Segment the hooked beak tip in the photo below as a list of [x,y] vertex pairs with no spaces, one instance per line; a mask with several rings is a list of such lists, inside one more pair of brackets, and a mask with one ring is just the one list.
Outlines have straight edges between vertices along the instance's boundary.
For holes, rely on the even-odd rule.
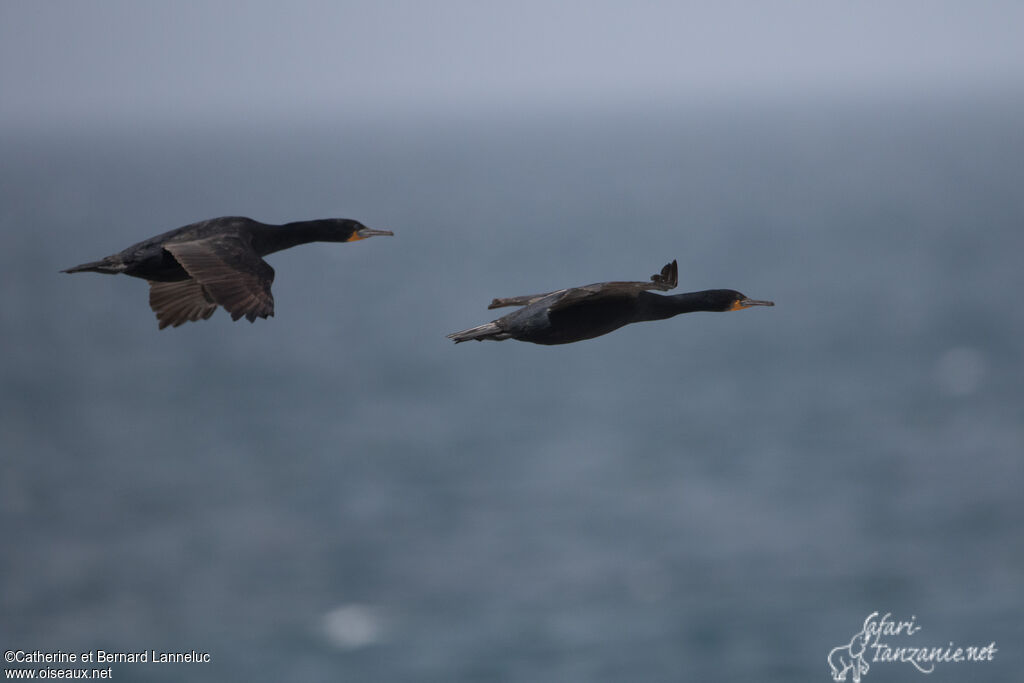
[[389,230],[381,230],[369,228],[362,228],[356,231],[354,239],[363,239],[374,236],[393,236],[393,232]]

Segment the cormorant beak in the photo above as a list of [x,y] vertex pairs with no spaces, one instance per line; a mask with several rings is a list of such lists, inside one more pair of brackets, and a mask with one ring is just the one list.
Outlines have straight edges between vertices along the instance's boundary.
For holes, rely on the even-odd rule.
[[740,310],[748,307],[757,306],[774,306],[774,302],[763,300],[755,300],[747,298],[736,300],[731,310]]
[[388,230],[379,230],[363,227],[352,234],[348,241],[355,241],[374,236],[393,236],[393,232]]

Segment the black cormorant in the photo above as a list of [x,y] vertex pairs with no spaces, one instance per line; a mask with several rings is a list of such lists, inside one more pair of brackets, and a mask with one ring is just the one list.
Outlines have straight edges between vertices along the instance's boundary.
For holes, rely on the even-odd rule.
[[337,218],[294,222],[282,225],[265,224],[245,217],[220,217],[184,226],[142,241],[101,260],[83,264],[61,271],[68,273],[81,272],[120,273],[148,280],[150,285],[149,302],[158,319],[160,329],[210,317],[218,305],[223,306],[234,320],[245,317],[251,322],[274,315],[274,302],[271,290],[275,270],[261,257],[298,245],[313,242],[350,242],[377,235],[392,235],[392,231],[371,229],[354,220]]
[[606,282],[533,295],[494,299],[488,308],[492,309],[507,306],[523,306],[518,310],[485,324],[448,335],[454,342],[513,339],[546,345],[564,344],[601,336],[630,323],[666,319],[679,314],[697,311],[729,311],[755,306],[774,306],[773,302],[750,299],[736,290],[718,289],[664,296],[646,290],[668,291],[676,287],[678,279],[677,262],[673,261],[647,282]]

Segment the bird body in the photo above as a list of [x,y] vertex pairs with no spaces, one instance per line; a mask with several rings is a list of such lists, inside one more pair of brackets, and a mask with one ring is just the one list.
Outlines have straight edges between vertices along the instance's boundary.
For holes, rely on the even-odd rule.
[[266,318],[274,313],[273,297],[270,290],[275,273],[263,256],[301,244],[312,242],[348,242],[376,235],[392,235],[390,231],[369,229],[357,221],[346,219],[323,219],[276,225],[267,224],[243,217],[222,217],[195,223],[151,237],[103,259],[66,269],[65,273],[92,272],[129,275],[150,281],[150,307],[157,315],[160,329],[210,317],[219,305],[224,307],[235,321],[244,316],[252,323],[257,317]]
[[678,282],[678,265],[673,260],[647,282],[608,282],[564,289],[542,294],[514,297],[493,300],[489,309],[516,305],[522,308],[489,323],[448,335],[454,342],[513,339],[544,345],[564,344],[598,337],[631,323],[666,319],[687,312],[737,310],[755,305],[773,306],[773,302],[753,300],[734,290],[718,289],[667,296],[654,293],[650,290],[668,291],[676,287]]

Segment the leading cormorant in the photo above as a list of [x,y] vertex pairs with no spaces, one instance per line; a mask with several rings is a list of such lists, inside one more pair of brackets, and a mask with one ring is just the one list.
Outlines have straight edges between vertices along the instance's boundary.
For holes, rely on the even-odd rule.
[[298,245],[313,242],[350,242],[377,235],[392,235],[392,231],[371,229],[354,220],[337,218],[293,222],[282,225],[265,224],[245,217],[220,217],[184,226],[142,241],[101,260],[82,264],[62,271],[68,273],[80,272],[121,273],[148,280],[150,287],[149,302],[158,319],[160,329],[210,317],[219,305],[224,307],[234,320],[245,317],[251,322],[274,315],[274,302],[271,290],[275,270],[261,257]]
[[533,295],[494,299],[488,308],[492,309],[507,306],[523,306],[518,310],[485,324],[448,335],[454,342],[513,339],[546,345],[564,344],[601,336],[630,323],[666,319],[679,314],[697,311],[729,311],[755,306],[774,306],[773,302],[750,299],[736,290],[718,289],[672,295],[657,295],[646,290],[668,291],[678,286],[678,269],[675,259],[647,282],[605,282]]

